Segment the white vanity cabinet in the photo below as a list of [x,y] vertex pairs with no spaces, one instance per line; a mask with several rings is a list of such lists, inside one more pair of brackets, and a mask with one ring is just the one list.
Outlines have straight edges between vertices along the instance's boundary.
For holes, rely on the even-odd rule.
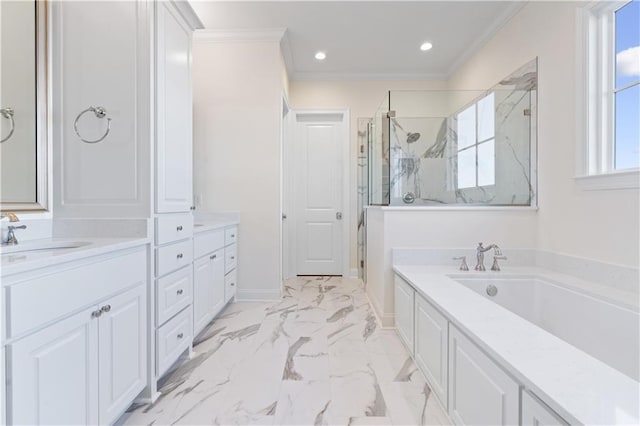
[[448,320],[420,295],[415,295],[415,334],[414,341],[415,361],[427,377],[432,389],[444,407],[447,408],[448,362]]
[[519,384],[508,375],[492,360],[454,326],[449,328],[449,409],[449,413],[453,421],[459,425],[475,424],[496,425],[515,425],[519,424],[520,391]]
[[395,322],[396,330],[411,354],[414,355],[414,310],[415,290],[407,283],[403,279],[396,275],[395,278]]
[[[145,245],[138,249],[106,254],[97,258],[45,268],[8,277],[4,287],[6,307],[3,311],[7,326],[4,345],[7,374],[7,424],[108,424],[114,422],[126,409],[147,384],[147,250]],[[64,305],[64,310],[46,309],[51,305]],[[116,268],[111,277],[104,272]],[[17,309],[24,312],[19,315],[11,313]]]

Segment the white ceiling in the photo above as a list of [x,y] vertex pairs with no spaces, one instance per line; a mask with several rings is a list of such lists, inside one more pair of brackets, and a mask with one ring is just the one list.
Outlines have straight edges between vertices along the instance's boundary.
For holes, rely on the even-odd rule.
[[[287,29],[282,49],[290,76],[294,79],[317,78],[445,78],[486,41],[521,8],[523,1],[283,1],[213,1],[190,0],[192,5],[207,30],[215,30],[221,35],[233,38],[235,31],[247,34],[256,31],[267,36],[279,33],[265,30]],[[433,43],[433,49],[424,53],[418,49],[424,40]],[[327,52],[327,60],[320,62],[314,59],[315,52],[320,50]]]

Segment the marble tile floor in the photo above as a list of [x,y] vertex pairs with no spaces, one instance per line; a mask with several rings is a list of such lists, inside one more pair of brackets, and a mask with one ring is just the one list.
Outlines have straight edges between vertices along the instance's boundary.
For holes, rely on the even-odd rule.
[[240,425],[447,425],[451,422],[393,330],[379,328],[360,280],[337,277],[299,277],[285,282],[283,299],[275,303],[235,303],[228,306],[197,339],[194,345],[195,356],[166,376],[161,384],[161,396],[153,405],[133,405],[118,423],[141,425],[197,424]]

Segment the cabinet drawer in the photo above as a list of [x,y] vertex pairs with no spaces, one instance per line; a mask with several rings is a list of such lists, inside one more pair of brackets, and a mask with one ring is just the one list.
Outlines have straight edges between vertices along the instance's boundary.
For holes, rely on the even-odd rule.
[[237,262],[237,246],[234,244],[225,248],[225,274],[229,273],[236,268]]
[[225,243],[225,231],[221,229],[194,235],[194,259],[200,258],[200,257],[224,247]]
[[234,297],[236,293],[237,285],[237,272],[238,271],[234,270],[225,276],[225,304]]
[[191,240],[176,243],[156,249],[156,276],[160,277],[168,273],[190,264],[192,260],[192,256],[193,244]]
[[192,288],[193,290],[193,276],[191,267],[189,266],[156,280],[156,325],[162,324],[185,307],[192,303],[193,297]]
[[156,350],[157,372],[158,376],[164,374],[167,370],[190,345],[192,341],[192,311],[191,306],[189,306],[161,327],[156,332],[156,336],[157,352]]
[[156,245],[159,245],[188,238],[193,235],[193,215],[190,213],[186,213],[182,214],[178,214],[164,215],[156,217]]
[[225,228],[225,246],[228,245],[233,244],[237,242],[238,228],[237,226],[232,226],[234,227],[229,227]]
[[90,305],[95,304],[107,297],[139,283],[146,283],[147,255],[147,246],[142,246],[134,251],[107,255],[93,263],[67,267],[66,269],[57,271],[44,267],[42,275],[29,277],[27,281],[18,282],[5,288],[7,298],[6,303],[12,308],[6,312],[6,338],[12,338]]

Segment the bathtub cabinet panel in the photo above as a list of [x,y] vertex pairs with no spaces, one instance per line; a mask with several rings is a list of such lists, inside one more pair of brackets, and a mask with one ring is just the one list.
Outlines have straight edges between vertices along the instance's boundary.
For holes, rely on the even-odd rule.
[[565,426],[570,424],[562,419],[554,412],[541,403],[538,399],[527,391],[522,391],[522,426]]
[[449,413],[453,421],[459,425],[473,424],[514,425],[519,423],[519,385],[468,339],[455,327],[451,326],[449,332]]
[[427,378],[431,387],[445,408],[447,407],[448,338],[448,320],[422,297],[418,295],[415,299],[415,360]]
[[407,284],[401,277],[395,275],[395,323],[397,332],[409,350],[412,355],[414,352],[414,304],[415,292],[412,287]]

